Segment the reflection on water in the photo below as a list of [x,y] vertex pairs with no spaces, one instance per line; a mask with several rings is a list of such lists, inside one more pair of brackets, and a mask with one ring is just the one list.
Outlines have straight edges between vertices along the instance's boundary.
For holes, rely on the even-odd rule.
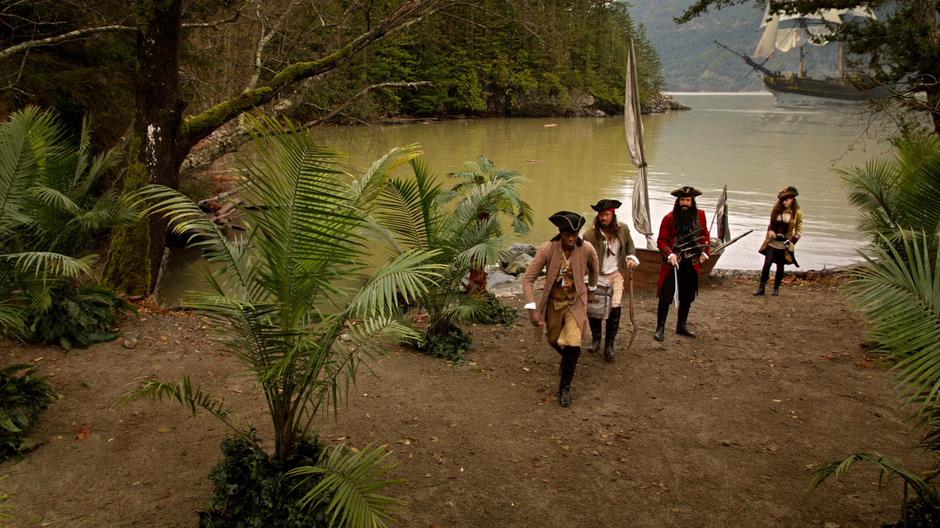
[[[676,94],[677,100],[692,107],[693,111],[643,116],[649,171],[650,207],[655,230],[675,201],[668,192],[682,185],[692,185],[705,192],[697,201],[710,218],[723,184],[728,186],[732,236],[753,228],[755,232],[728,248],[718,264],[718,268],[758,269],[763,259],[756,252],[778,190],[788,184],[798,187],[805,217],[804,232],[797,254],[803,269],[819,269],[853,262],[863,241],[855,231],[856,215],[833,168],[849,168],[888,153],[889,147],[866,134],[883,126],[870,123],[863,107],[851,106],[780,108],[769,94],[708,95]],[[454,172],[483,153],[500,167],[520,171],[531,181],[523,193],[535,211],[536,224],[523,241],[538,243],[554,235],[548,216],[559,209],[575,210],[591,218],[589,205],[601,197],[623,200],[620,217],[629,220],[633,180],[636,173],[627,155],[621,118],[518,118],[451,121],[375,127],[331,127],[314,131],[320,142],[349,154],[349,164],[360,172],[391,147],[419,143],[431,167],[440,173]],[[637,244],[644,242],[634,233]]]

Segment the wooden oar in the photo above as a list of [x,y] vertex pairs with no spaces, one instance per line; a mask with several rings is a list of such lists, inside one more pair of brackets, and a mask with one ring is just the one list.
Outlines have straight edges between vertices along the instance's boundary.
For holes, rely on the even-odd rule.
[[725,248],[729,246],[745,236],[754,231],[749,229],[748,231],[717,247],[711,253],[717,253],[721,251]]

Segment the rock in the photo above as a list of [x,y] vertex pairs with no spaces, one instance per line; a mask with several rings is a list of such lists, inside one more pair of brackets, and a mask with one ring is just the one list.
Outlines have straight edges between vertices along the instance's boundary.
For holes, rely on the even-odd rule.
[[138,337],[132,334],[125,334],[123,340],[123,344],[124,348],[129,349],[135,349],[139,341]]
[[487,287],[488,289],[505,284],[511,283],[515,282],[515,277],[501,271],[496,271],[487,275]]
[[537,247],[531,244],[516,243],[518,244],[512,244],[505,252],[501,261],[501,266],[506,267],[520,255],[525,254],[534,257],[537,251]]
[[525,272],[529,264],[533,261],[533,257],[523,252],[510,262],[505,268],[505,273],[512,275],[517,276]]

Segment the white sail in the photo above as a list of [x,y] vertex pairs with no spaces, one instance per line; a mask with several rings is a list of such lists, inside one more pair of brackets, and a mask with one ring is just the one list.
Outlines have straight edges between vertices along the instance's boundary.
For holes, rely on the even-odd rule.
[[647,175],[647,167],[643,142],[643,129],[637,83],[635,50],[631,39],[626,68],[624,118],[626,141],[631,160],[638,170],[633,189],[632,198],[632,209],[634,226],[638,232],[643,234],[647,240],[647,247],[653,249],[652,231],[649,206]]
[[754,52],[754,58],[768,59],[776,50],[785,53],[795,48],[806,45],[825,46],[828,42],[828,38],[832,33],[831,25],[836,24],[842,24],[847,17],[854,17],[875,18],[874,13],[868,7],[861,7],[842,9],[827,9],[805,14],[769,13],[769,1],[761,25],[764,32]]

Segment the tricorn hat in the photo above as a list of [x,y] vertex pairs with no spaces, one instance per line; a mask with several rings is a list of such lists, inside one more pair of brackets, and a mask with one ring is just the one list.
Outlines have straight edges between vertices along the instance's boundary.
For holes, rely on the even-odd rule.
[[799,194],[796,188],[792,186],[787,186],[779,191],[777,196],[778,200],[782,200],[788,197],[792,197],[794,198],[799,195]]
[[549,217],[549,219],[554,225],[558,227],[561,233],[578,233],[585,223],[585,218],[582,216],[576,213],[568,211],[559,211]]
[[615,209],[619,208],[623,204],[620,201],[612,199],[600,199],[595,205],[591,205],[591,208],[595,211],[599,212],[604,211],[610,209]]
[[702,192],[690,186],[683,186],[671,192],[671,195],[678,198],[687,197],[693,197],[693,198],[702,194]]

